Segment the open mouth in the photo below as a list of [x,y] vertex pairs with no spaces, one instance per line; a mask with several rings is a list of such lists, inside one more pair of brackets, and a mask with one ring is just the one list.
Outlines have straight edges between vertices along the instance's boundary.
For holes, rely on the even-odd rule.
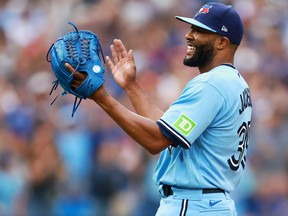
[[195,52],[196,48],[194,44],[190,43],[188,43],[187,50],[187,54],[188,56],[192,56]]
[[188,43],[187,50],[188,51],[195,51],[196,47],[193,45],[189,45]]

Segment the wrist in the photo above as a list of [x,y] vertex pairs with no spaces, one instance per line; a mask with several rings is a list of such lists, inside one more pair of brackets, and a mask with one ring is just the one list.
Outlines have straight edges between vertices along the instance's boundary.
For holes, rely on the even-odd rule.
[[109,95],[104,86],[105,85],[102,85],[92,94],[91,95],[89,98],[96,102],[100,101],[101,99],[102,98],[107,96],[108,95]]
[[131,82],[127,85],[124,87],[123,88],[126,93],[132,92],[136,90],[135,89],[139,88],[140,86],[140,85],[136,79],[135,81]]

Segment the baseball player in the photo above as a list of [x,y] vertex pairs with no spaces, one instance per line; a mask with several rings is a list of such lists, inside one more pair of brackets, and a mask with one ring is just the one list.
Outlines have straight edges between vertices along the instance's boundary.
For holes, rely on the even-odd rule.
[[[191,18],[177,16],[176,18],[188,24],[189,29],[185,37],[187,44],[186,56],[183,61],[186,66],[199,68],[200,74],[188,82],[179,98],[164,112],[155,106],[136,79],[136,68],[132,50],[127,51],[121,40],[115,39],[110,48],[112,55],[106,57],[107,62],[117,83],[126,91],[137,113],[130,111],[113,98],[106,90],[103,84],[90,98],[103,108],[107,114],[135,140],[152,154],[160,154],[159,160],[155,168],[154,179],[159,188],[161,199],[156,216],[197,215],[236,215],[236,208],[230,194],[239,182],[245,167],[252,108],[251,98],[248,85],[233,64],[235,52],[240,44],[243,34],[243,24],[237,12],[230,6],[218,3],[208,3],[199,9],[195,16]],[[75,72],[72,86],[78,87],[84,78],[82,74]],[[70,65],[66,65],[72,73],[74,69]]]

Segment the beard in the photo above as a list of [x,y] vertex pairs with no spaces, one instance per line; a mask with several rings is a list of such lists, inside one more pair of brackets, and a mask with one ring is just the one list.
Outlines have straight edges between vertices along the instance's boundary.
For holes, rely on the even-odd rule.
[[214,49],[212,45],[210,44],[201,44],[197,46],[196,45],[196,50],[193,56],[192,57],[188,57],[186,56],[183,61],[183,64],[190,67],[203,67],[207,65],[213,60],[214,56]]

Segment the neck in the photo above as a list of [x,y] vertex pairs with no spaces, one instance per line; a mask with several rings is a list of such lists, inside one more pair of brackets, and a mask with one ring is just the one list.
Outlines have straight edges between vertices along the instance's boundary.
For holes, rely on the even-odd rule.
[[223,59],[225,60],[220,60],[218,61],[214,60],[208,64],[204,66],[198,67],[200,72],[200,73],[204,73],[209,71],[218,66],[222,64],[228,64],[233,65],[234,62],[233,59]]

